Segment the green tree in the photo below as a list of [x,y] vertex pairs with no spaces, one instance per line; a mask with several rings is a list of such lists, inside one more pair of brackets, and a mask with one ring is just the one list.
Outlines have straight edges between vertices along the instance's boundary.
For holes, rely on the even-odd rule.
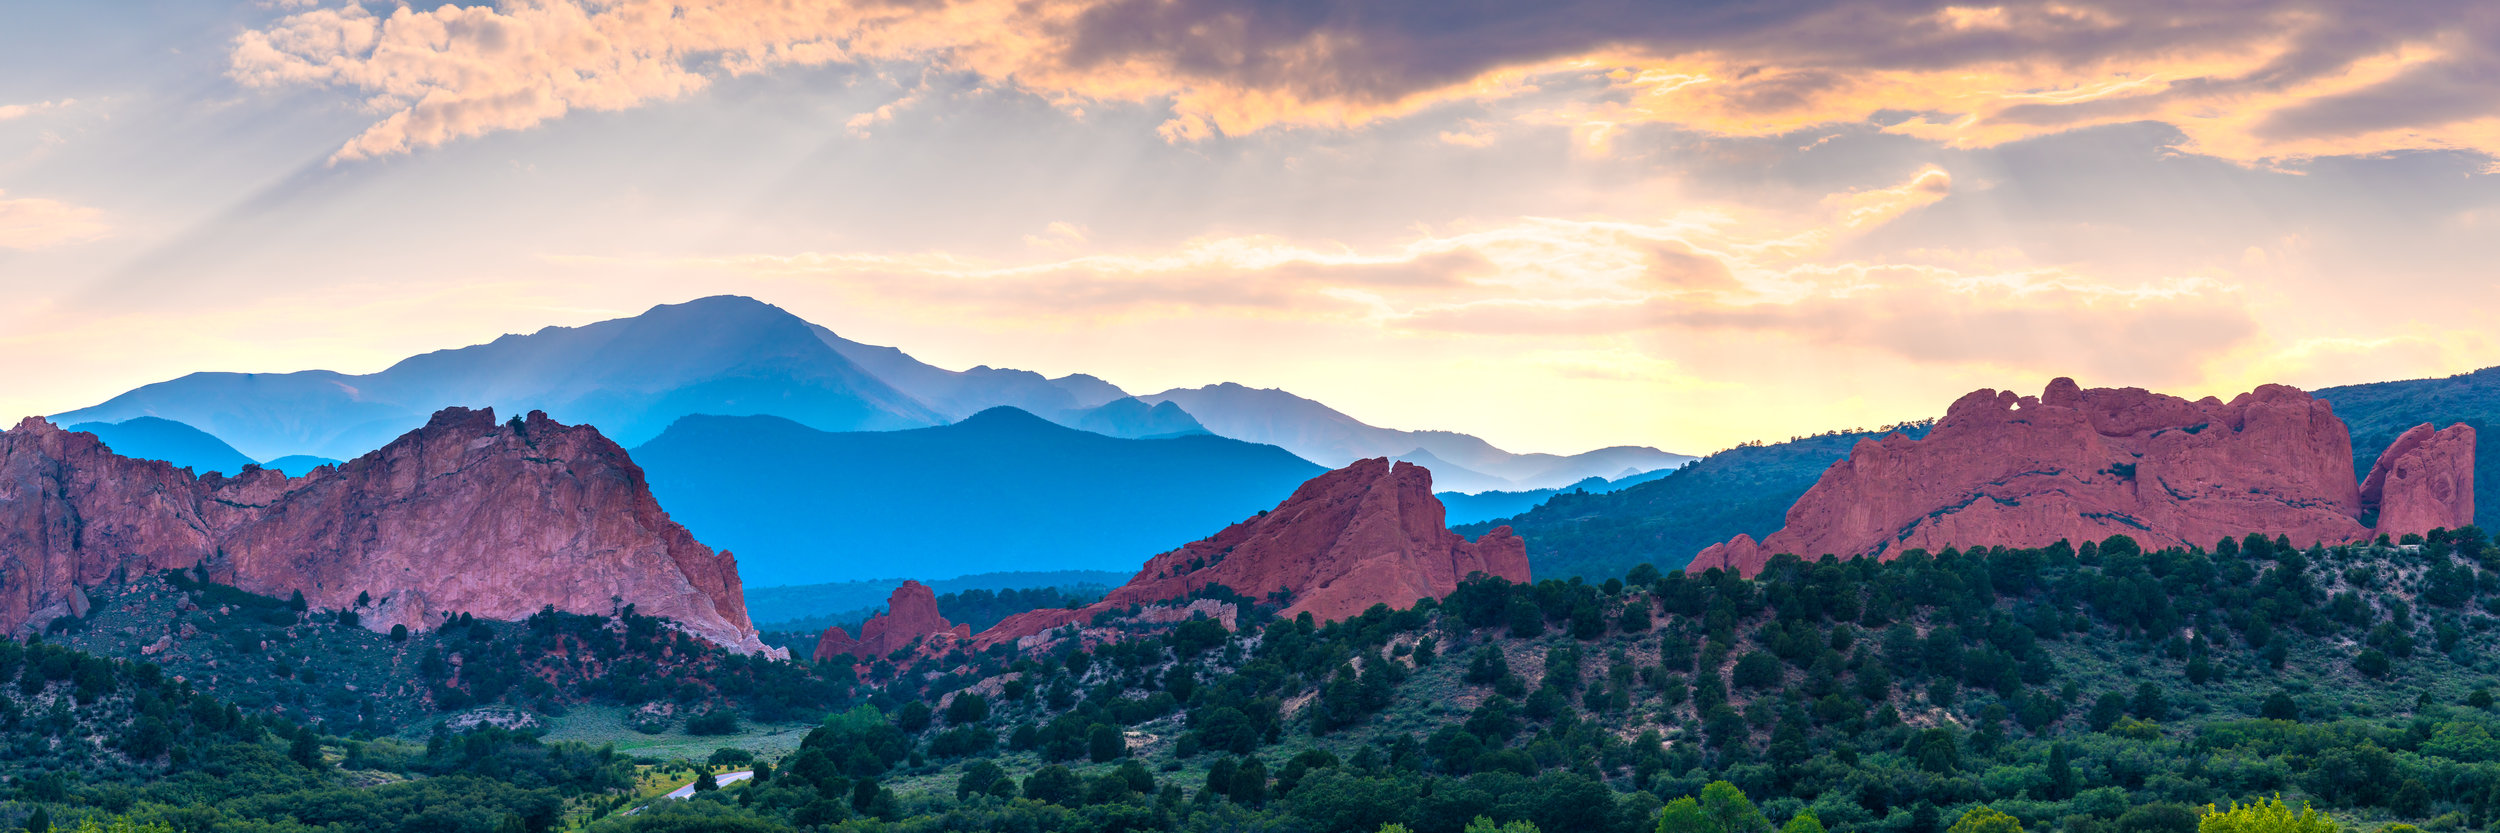
[[999,780],[1006,778],[1006,774],[1003,768],[994,762],[986,759],[973,762],[965,767],[957,785],[956,794],[959,801],[976,794],[987,794]]
[[106,821],[90,818],[83,820],[75,830],[75,833],[175,833],[174,828],[163,823],[143,822],[135,821],[126,816],[119,816]]
[[1267,771],[1263,763],[1258,758],[1247,758],[1238,766],[1227,793],[1237,803],[1254,806],[1266,803],[1269,782]]
[[1663,809],[1655,833],[1711,833],[1711,824],[1695,798],[1683,797],[1668,803]]
[[296,733],[289,748],[289,757],[300,765],[313,769],[325,769],[325,763],[318,738],[310,727],[301,727]]
[[1773,828],[1768,820],[1738,787],[1727,781],[1715,781],[1703,787],[1699,799],[1702,811],[1709,823],[1708,833],[1767,833]]
[[957,695],[948,706],[945,713],[947,721],[950,725],[962,725],[975,724],[987,719],[991,712],[986,697],[966,691]]
[[2052,746],[2046,773],[2050,782],[2047,797],[2054,800],[2070,799],[2078,789],[2079,779],[2071,764],[2071,752],[2066,744],[2059,743]]
[[1080,779],[1065,766],[1053,764],[1041,768],[1025,779],[1022,790],[1024,795],[1038,801],[1066,806],[1082,794],[1083,785]]
[[2197,833],[2340,833],[2341,827],[2327,815],[2304,804],[2296,810],[2277,797],[2244,805],[2235,802],[2226,810],[2209,804],[2198,821]]
[[1543,612],[1535,603],[1525,598],[1514,596],[1508,606],[1508,617],[1511,637],[1527,639],[1542,635],[1545,625]]
[[1478,816],[1467,824],[1463,829],[1463,833],[1540,833],[1539,829],[1534,823],[1524,820],[1515,820],[1497,825],[1490,817]]
[[692,785],[693,791],[698,792],[718,791],[720,786],[714,774],[707,769],[700,774]]
[[1971,809],[1949,828],[1947,833],[2023,833],[2023,829],[2018,819],[1982,804]]
[[1953,730],[1939,727],[1921,731],[1911,736],[1903,750],[1904,755],[1913,761],[1924,771],[1945,774],[1950,774],[1959,770],[1962,764],[1957,739]]
[[1780,833],[1826,833],[1826,829],[1814,814],[1807,812],[1794,817],[1786,824],[1780,828]]
[[1116,727],[1106,724],[1094,724],[1089,732],[1088,741],[1089,758],[1095,763],[1104,763],[1123,757],[1127,751],[1125,740],[1121,731]]

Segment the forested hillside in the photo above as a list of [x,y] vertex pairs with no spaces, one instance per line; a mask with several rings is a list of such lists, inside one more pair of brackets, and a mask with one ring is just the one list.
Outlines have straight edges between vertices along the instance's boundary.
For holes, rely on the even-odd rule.
[[854,764],[781,788],[790,806],[809,788],[871,797],[846,807],[920,830],[1003,824],[1049,829],[1244,827],[1368,832],[1386,824],[1455,833],[1478,815],[1566,830],[1648,830],[1660,805],[1723,779],[1756,799],[1773,824],[1811,813],[1829,829],[1932,833],[1982,803],[2030,826],[2095,833],[2192,829],[2199,806],[2282,793],[2360,820],[2402,820],[2435,829],[2483,825],[2500,802],[2500,765],[2489,681],[2500,580],[2480,532],[2410,546],[2300,550],[2256,536],[2207,549],[2142,553],[2124,537],[2076,548],[1909,555],[1893,563],[1779,560],[1758,580],[1638,570],[1631,584],[1473,582],[1446,601],[1329,625],[1274,620],[1230,640],[1212,626],[1036,660],[984,655],[967,674],[872,666],[890,722],[825,754]]
[[[2399,821],[2433,831],[2482,827],[2500,815],[2500,717],[2492,713],[2500,632],[2500,551],[2470,528],[2388,546],[2299,549],[2259,536],[2148,554],[2123,537],[2077,547],[1908,554],[1894,562],[1776,559],[1759,579],[1638,568],[1608,583],[1471,581],[1447,599],[1326,624],[1273,618],[1272,605],[1214,587],[1202,595],[1235,605],[1240,631],[1203,619],[1157,626],[1105,612],[1099,628],[1135,628],[1127,641],[1065,641],[1040,653],[890,657],[814,668],[831,686],[791,689],[790,707],[828,716],[789,753],[767,755],[755,779],[639,810],[633,762],[487,727],[429,743],[315,729],[235,710],[155,667],[86,659],[49,645],[11,648],[10,741],[20,752],[6,807],[42,809],[54,819],[107,811],[199,830],[297,829],[279,817],[355,830],[986,830],[1289,830],[1316,833],[1456,833],[1484,826],[1623,833],[1674,830],[1695,796],[1761,831],[1809,817],[1824,830],[1936,833],[1984,807],[2027,829],[2101,833],[2187,833],[2204,805],[2282,794],[2368,828]],[[493,633],[520,656],[588,656],[570,647],[524,653],[533,636]],[[492,699],[535,708],[521,685]],[[200,765],[232,774],[200,782],[182,774]],[[156,752],[149,715],[175,740]],[[90,738],[94,749],[55,746],[64,735]]]
[[1859,441],[1897,432],[1914,438],[1924,436],[1927,424],[1912,423],[1874,431],[1837,432],[1771,444],[1749,444],[1712,454],[1652,481],[1608,493],[1566,492],[1519,516],[1452,527],[1472,539],[1499,525],[1511,525],[1527,542],[1535,576],[1597,580],[1622,576],[1636,565],[1648,562],[1666,570],[1680,569],[1704,548],[1743,533],[1760,538],[1782,527],[1788,508]]

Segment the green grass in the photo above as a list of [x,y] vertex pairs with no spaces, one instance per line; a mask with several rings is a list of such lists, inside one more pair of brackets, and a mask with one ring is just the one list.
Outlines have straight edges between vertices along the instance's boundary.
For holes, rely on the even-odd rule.
[[[796,750],[802,737],[815,725],[811,723],[765,724],[745,723],[739,733],[719,736],[693,736],[676,727],[658,734],[648,734],[632,729],[626,721],[631,709],[623,706],[595,705],[572,708],[563,715],[549,718],[549,729],[542,739],[549,742],[570,741],[594,745],[613,745],[618,752],[632,756],[682,760],[703,760],[720,748],[740,748],[754,753],[764,760],[775,760]],[[431,724],[411,729],[422,740]]]

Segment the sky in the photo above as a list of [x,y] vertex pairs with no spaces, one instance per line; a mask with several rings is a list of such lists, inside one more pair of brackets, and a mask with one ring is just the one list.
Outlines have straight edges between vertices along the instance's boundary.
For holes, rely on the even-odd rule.
[[2249,0],[1977,3],[1859,0],[1451,2],[1447,0],[508,0],[489,4],[18,0],[0,7],[0,337],[0,414],[52,414],[194,370],[371,372],[409,355],[716,294],[757,296],[858,341],[897,346],[932,364],[1093,373],[1137,393],[1227,381],[1292,390],[1380,426],[1470,431],[1514,451],[1567,452],[1627,443],[1699,453],[1740,443],[1930,417],[1977,387],[2036,391],[2050,378],[2226,398],[2265,382],[2320,386],[2445,375],[2500,363],[2500,6],[2462,0],[2382,4]]

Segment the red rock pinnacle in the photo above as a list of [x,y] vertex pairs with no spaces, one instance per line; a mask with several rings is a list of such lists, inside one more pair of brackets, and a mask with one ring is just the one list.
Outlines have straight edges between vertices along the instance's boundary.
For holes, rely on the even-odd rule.
[[830,627],[822,634],[812,656],[819,663],[839,654],[850,654],[865,660],[873,660],[930,637],[942,635],[941,639],[959,641],[971,638],[969,626],[949,623],[938,611],[934,591],[916,581],[906,581],[891,594],[887,611],[864,622],[860,637],[854,641],[841,626]]
[[1421,466],[1374,457],[1316,477],[1272,510],[1148,561],[1132,580],[1096,604],[1079,610],[1036,610],[1012,617],[975,638],[976,647],[985,647],[1090,619],[1098,612],[1182,597],[1216,583],[1256,599],[1284,589],[1291,600],[1284,616],[1308,612],[1321,621],[1347,618],[1380,603],[1403,608],[1421,598],[1446,596],[1471,573],[1486,573],[1525,583],[1531,577],[1523,542],[1504,526],[1471,543],[1446,529],[1444,508],[1432,492],[1430,472]]
[[2361,486],[2360,499],[2364,509],[2378,512],[2376,531],[2393,536],[2424,533],[2437,528],[2456,529],[2473,523],[2476,429],[2462,423],[2437,431],[2427,422],[2406,431],[2380,455]]

